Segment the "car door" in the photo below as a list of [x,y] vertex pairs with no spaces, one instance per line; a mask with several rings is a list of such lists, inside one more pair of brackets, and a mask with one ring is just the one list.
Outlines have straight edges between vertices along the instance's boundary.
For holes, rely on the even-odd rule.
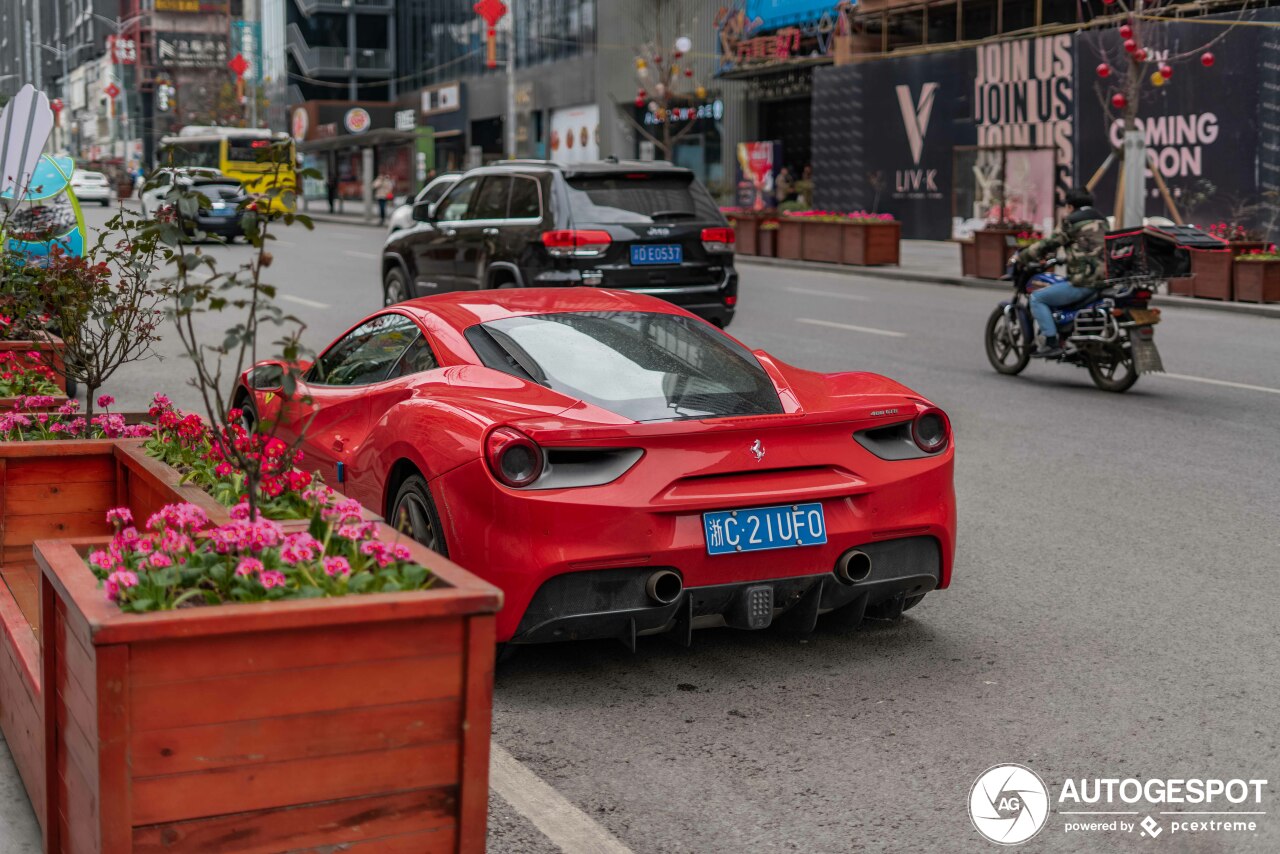
[[485,177],[473,203],[457,229],[458,252],[455,273],[456,289],[461,290],[477,290],[484,287],[486,268],[497,248],[502,226],[506,218],[512,177],[506,174],[494,174]]
[[422,332],[412,318],[400,312],[388,311],[371,317],[333,343],[305,374],[283,420],[283,432],[294,435],[305,434],[300,446],[305,456],[302,465],[307,471],[318,471],[327,483],[344,491],[351,461],[356,457],[369,430],[387,408],[409,393],[405,383],[392,376],[394,369]]
[[458,248],[456,241],[458,227],[465,217],[481,180],[478,175],[460,180],[436,206],[437,218],[413,236],[411,243],[415,268],[415,289],[417,293],[427,295],[455,289],[455,267]]

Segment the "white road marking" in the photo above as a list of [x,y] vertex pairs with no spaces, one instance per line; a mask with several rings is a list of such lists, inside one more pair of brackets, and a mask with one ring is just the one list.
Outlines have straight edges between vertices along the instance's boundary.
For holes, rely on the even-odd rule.
[[796,287],[787,287],[788,292],[807,295],[823,296],[858,301],[866,301],[870,298],[861,294],[844,293],[840,293]]
[[1280,394],[1280,388],[1275,388],[1194,376],[1168,373],[1151,375],[1157,377],[1161,376],[1172,379],[1216,385],[1245,390],[1276,394]]
[[313,300],[288,294],[279,294],[279,299],[318,309],[328,309],[332,307],[331,305]]
[[361,258],[364,259],[377,260],[380,256],[373,253],[350,250],[344,250],[343,254],[348,256]]
[[905,333],[894,331],[853,325],[816,319],[804,318],[796,318],[796,322],[845,330],[880,335],[890,337],[906,337]]
[[491,745],[491,759],[490,780],[491,788],[513,808],[532,823],[555,845],[565,854],[633,854],[630,850],[608,831],[571,803],[496,743]]

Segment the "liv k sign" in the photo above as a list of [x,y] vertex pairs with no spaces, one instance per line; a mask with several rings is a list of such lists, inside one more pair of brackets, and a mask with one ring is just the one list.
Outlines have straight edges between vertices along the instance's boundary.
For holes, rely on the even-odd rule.
[[935,82],[929,82],[922,86],[918,103],[913,103],[909,85],[902,84],[895,87],[906,130],[914,164],[919,166],[922,154],[924,138],[926,134],[936,94],[939,84]]

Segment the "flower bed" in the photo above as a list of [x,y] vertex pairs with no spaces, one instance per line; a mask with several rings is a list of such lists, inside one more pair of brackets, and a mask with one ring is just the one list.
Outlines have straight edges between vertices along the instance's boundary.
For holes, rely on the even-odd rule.
[[[147,535],[121,527],[112,541],[40,542],[43,623],[43,743],[49,745],[50,784],[42,805],[48,851],[224,850],[232,837],[236,851],[299,849],[484,851],[494,627],[501,594],[457,566],[378,523],[357,522],[354,506],[344,502],[312,519],[312,533],[289,533],[268,520],[210,527],[193,508],[167,508]],[[342,596],[358,583],[375,592]],[[119,604],[137,609],[146,600],[146,613],[124,613]],[[151,610],[161,600],[175,609]]]
[[[66,397],[66,381],[62,373],[62,353],[64,346],[61,340],[52,335],[39,340],[0,340],[0,410],[12,408],[21,398],[34,395],[55,397],[59,402]],[[7,319],[0,316],[0,321]]]
[[888,214],[874,214],[861,211],[849,213],[822,211],[787,212],[780,218],[777,242],[777,257],[829,263],[863,265],[896,264],[899,260],[900,225]]
[[1248,302],[1280,302],[1280,256],[1275,245],[1271,244],[1265,248],[1256,248],[1249,252],[1235,256],[1233,267],[1233,278],[1236,300]]

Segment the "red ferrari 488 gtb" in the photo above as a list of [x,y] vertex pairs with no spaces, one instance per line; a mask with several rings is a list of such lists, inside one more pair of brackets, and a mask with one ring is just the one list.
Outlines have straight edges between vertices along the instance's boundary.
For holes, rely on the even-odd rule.
[[278,435],[288,439],[307,427],[302,449],[327,482],[380,512],[419,540],[501,587],[506,598],[497,626],[498,641],[521,643],[611,637],[634,647],[636,636],[672,631],[686,643],[693,629],[720,625],[757,630],[774,623],[809,632],[821,615],[834,611],[854,624],[865,615],[895,617],[950,580],[955,534],[952,432],[946,415],[922,396],[883,376],[858,372],[821,374],[786,365],[669,303],[640,294],[594,289],[514,289],[442,295],[404,302],[376,312],[337,339],[308,367],[288,400],[282,396],[280,363],[261,363],[243,375],[236,395],[248,418],[273,422]]

